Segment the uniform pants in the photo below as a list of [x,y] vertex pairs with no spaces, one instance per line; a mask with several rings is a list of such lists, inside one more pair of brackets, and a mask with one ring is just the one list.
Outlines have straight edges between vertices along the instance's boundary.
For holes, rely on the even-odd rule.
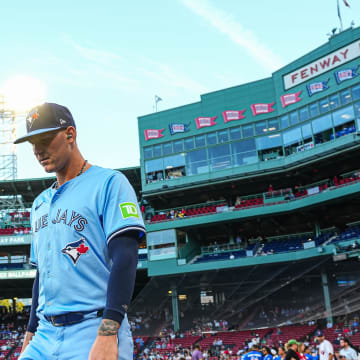
[[[102,319],[101,317],[94,317],[84,320],[79,323],[66,326],[55,327],[51,322],[40,318],[37,330],[35,334],[19,360],[87,360],[92,346],[96,338],[98,328]],[[133,360],[133,341],[127,317],[125,315],[118,333],[118,346],[119,352],[118,360]]]

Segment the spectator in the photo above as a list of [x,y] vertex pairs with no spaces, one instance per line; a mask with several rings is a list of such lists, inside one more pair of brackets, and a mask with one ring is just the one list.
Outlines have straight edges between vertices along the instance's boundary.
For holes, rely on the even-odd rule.
[[297,352],[299,343],[294,339],[292,339],[288,341],[287,345],[288,349],[285,358],[285,360],[300,360],[299,356]]
[[272,356],[270,348],[266,346],[263,346],[262,348],[263,360],[273,360],[273,356]]
[[319,342],[319,359],[322,360],[333,360],[334,354],[334,350],[332,344],[327,340],[326,340],[324,335],[322,331],[321,330],[317,330],[315,334],[315,335]]
[[340,340],[340,344],[341,348],[340,353],[340,359],[345,360],[357,360],[358,358],[358,356],[357,352],[352,344],[348,338],[345,338]]
[[197,344],[194,346],[194,350],[192,356],[192,360],[203,360],[203,355],[201,351],[200,350],[200,345]]
[[279,346],[278,349],[278,354],[275,358],[274,356],[274,360],[284,360],[286,355],[285,348],[283,346]]
[[261,352],[260,353],[259,348],[257,344],[253,344],[251,348],[251,351],[246,354],[243,358],[243,360],[263,360],[263,356]]

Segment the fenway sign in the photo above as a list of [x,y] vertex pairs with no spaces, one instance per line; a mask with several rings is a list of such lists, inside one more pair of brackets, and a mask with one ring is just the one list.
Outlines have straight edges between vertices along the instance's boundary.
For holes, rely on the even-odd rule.
[[298,69],[284,76],[283,78],[285,90],[287,90],[323,73],[324,73],[334,68],[350,61],[360,56],[360,39],[321,58]]

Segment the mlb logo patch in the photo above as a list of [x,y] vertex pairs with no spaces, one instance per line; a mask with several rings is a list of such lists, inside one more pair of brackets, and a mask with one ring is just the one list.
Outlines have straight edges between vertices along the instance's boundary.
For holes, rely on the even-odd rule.
[[119,204],[119,205],[123,219],[126,219],[131,217],[140,218],[136,204],[129,202],[125,203],[123,203]]

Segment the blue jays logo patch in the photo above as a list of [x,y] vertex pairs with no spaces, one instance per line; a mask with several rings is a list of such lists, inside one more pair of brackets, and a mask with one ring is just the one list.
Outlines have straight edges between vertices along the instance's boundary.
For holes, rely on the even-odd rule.
[[89,248],[88,246],[85,246],[85,239],[83,236],[80,240],[67,244],[61,251],[61,252],[69,257],[72,261],[74,265],[76,265],[81,255],[85,254],[88,252]]
[[38,109],[36,108],[34,109],[27,115],[26,120],[28,124],[28,126],[31,130],[34,120],[38,119],[39,115]]

